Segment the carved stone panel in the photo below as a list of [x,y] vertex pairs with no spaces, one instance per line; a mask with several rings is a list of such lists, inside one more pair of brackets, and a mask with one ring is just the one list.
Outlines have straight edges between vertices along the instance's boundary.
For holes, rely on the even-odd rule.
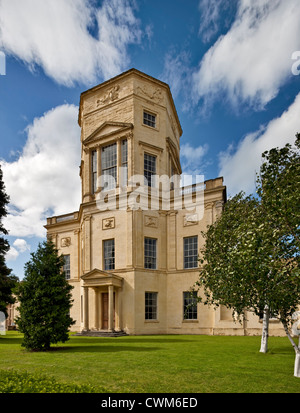
[[195,214],[188,214],[184,216],[184,226],[187,226],[194,225],[198,224],[198,217],[197,213]]
[[69,237],[65,237],[67,238],[62,238],[61,241],[61,247],[69,247],[71,244],[71,238]]
[[145,216],[144,218],[144,222],[145,226],[150,227],[157,228],[158,226],[158,219],[157,217],[149,216]]
[[109,218],[107,218],[102,220],[102,229],[104,230],[111,229],[115,228],[115,218],[113,217]]

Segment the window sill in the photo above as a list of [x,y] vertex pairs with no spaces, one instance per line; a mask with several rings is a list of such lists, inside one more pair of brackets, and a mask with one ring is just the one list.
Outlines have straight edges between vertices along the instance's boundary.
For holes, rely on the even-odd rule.
[[197,320],[182,320],[182,323],[199,323],[199,321]]
[[159,320],[144,320],[145,323],[159,323]]

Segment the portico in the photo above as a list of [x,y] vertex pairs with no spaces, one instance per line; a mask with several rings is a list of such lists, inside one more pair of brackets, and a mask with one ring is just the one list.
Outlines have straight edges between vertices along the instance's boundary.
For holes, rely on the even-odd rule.
[[[83,331],[87,331],[92,330],[96,331],[100,330],[115,331],[121,331],[121,293],[123,278],[115,274],[106,272],[98,269],[94,269],[80,277],[83,281],[83,296],[82,311]],[[94,317],[90,317],[89,310],[90,289],[93,289],[94,294],[94,306],[93,304]],[[90,318],[94,319],[91,326]]]

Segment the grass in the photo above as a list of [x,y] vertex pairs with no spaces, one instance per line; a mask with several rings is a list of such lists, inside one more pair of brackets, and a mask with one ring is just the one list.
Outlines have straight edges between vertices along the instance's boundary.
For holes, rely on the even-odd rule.
[[293,376],[293,372],[295,353],[287,338],[283,337],[269,337],[269,352],[265,354],[259,353],[260,337],[218,336],[178,336],[174,335],[164,336],[133,336],[113,338],[87,337],[71,336],[69,342],[53,346],[50,352],[29,352],[21,347],[22,337],[21,333],[9,331],[5,336],[0,336],[0,392],[34,393],[47,392],[152,393],[300,393],[300,379]]

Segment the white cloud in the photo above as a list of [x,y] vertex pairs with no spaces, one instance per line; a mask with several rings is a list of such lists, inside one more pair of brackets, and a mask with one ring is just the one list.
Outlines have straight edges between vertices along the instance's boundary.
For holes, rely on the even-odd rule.
[[233,195],[242,190],[248,193],[253,193],[255,190],[256,173],[259,173],[262,160],[261,153],[274,147],[282,147],[287,143],[293,144],[295,141],[295,136],[300,130],[300,123],[299,119],[300,107],[300,92],[291,106],[279,117],[272,120],[265,126],[259,130],[244,137],[240,142],[237,148],[229,147],[227,151],[220,154],[220,169],[219,176],[223,176],[228,189],[229,195]]
[[10,246],[10,248],[6,255],[6,260],[9,261],[14,261],[19,257],[20,253],[23,253],[27,251],[30,251],[30,245],[24,239],[20,239],[18,238],[13,242],[13,246]]
[[12,247],[10,247],[9,251],[6,253],[5,258],[6,256],[6,261],[14,261],[18,258],[19,254],[19,252],[16,248]]
[[280,88],[291,75],[291,68],[292,64],[291,57],[294,51],[300,49],[300,0],[239,0],[238,10],[234,23],[226,34],[220,37],[204,56],[193,76],[194,86],[194,95],[195,103],[204,98],[204,103],[208,105],[223,95],[236,106],[241,102],[245,102],[256,108],[261,109],[276,96]]
[[46,74],[62,85],[72,86],[76,81],[91,84],[101,77],[108,78],[117,74],[125,68],[128,63],[127,46],[140,41],[141,31],[139,27],[139,22],[134,15],[134,3],[130,0],[104,0],[100,8],[92,7],[95,2],[87,0],[0,0],[0,47],[5,53],[15,56],[23,61],[32,69],[40,65]]
[[[182,184],[183,186],[202,181],[204,176],[205,168],[208,162],[205,157],[208,151],[208,145],[193,147],[188,143],[181,145],[180,152],[181,161],[182,167]],[[196,178],[198,174],[198,179]]]
[[223,13],[234,6],[237,0],[200,0],[199,7],[201,14],[201,21],[199,30],[199,34],[200,34],[204,43],[209,42],[217,33],[219,30],[220,19],[225,19]]
[[18,238],[13,242],[13,246],[17,248],[21,253],[24,252],[28,251],[30,250],[30,246],[27,242],[27,241],[23,239]]
[[78,107],[66,104],[57,107],[44,114],[42,117],[34,119],[33,123],[26,128],[27,140],[22,153],[16,161],[12,162],[2,161],[3,178],[6,186],[6,191],[10,197],[9,214],[4,220],[5,228],[9,231],[9,235],[18,237],[35,236],[43,237],[45,233],[46,216],[55,215],[71,212],[78,209],[80,201],[80,180],[79,176],[80,154],[80,130],[77,122],[78,114]]

